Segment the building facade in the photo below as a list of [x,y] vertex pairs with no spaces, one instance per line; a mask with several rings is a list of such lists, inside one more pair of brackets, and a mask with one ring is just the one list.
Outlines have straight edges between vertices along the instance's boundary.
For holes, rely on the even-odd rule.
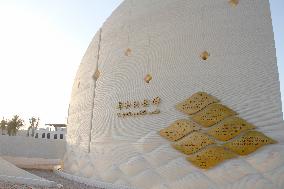
[[35,133],[34,138],[51,139],[64,139],[65,141],[66,135],[65,137],[66,133],[66,128],[60,128],[56,130],[52,130],[52,129],[48,127],[46,128],[41,128],[35,131]]

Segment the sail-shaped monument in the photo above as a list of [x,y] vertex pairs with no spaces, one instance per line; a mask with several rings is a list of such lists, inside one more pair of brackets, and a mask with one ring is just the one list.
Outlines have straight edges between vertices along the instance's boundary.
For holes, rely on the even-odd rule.
[[254,188],[284,188],[284,130],[278,72],[269,1],[264,0],[125,0],[110,16],[93,38],[82,60],[74,82],[68,114],[67,149],[61,174],[72,179],[92,185],[107,188],[170,189],[182,189],[197,188],[201,189]]

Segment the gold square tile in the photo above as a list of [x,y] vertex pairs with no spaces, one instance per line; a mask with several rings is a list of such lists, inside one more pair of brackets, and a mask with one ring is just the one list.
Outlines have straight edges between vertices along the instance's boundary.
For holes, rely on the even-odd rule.
[[193,95],[183,102],[178,104],[176,107],[178,110],[190,115],[191,115],[201,110],[210,104],[218,102],[218,99],[204,92],[198,92],[194,94]]
[[241,133],[241,132],[256,128],[253,125],[238,117],[230,117],[219,123],[215,126],[211,128],[207,131],[208,134],[222,141],[227,141],[235,137]]
[[194,132],[192,133],[178,141],[174,143],[173,142],[173,147],[178,150],[185,154],[192,154],[198,151],[206,146],[210,145],[215,143],[213,139],[212,139],[206,134],[199,132]]
[[180,119],[182,120],[178,120],[173,123],[168,127],[163,129],[159,132],[160,135],[166,138],[171,141],[176,141],[180,139],[185,136],[194,131],[200,130],[200,126],[196,123],[190,120],[184,119]]
[[231,116],[236,115],[236,112],[225,106],[220,104],[211,104],[201,111],[197,113],[192,116],[192,120],[205,127],[209,127],[219,122],[227,117]]
[[242,136],[240,138],[228,143],[224,144],[225,147],[231,150],[240,155],[247,155],[255,151],[259,148],[263,146],[263,145],[276,143],[276,141],[268,137],[262,133],[257,131],[248,131]]
[[187,160],[189,161],[196,166],[203,169],[208,169],[215,166],[224,161],[228,159],[230,159],[235,157],[237,156],[233,153],[227,150],[223,147],[214,145],[215,146],[210,146],[188,157]]

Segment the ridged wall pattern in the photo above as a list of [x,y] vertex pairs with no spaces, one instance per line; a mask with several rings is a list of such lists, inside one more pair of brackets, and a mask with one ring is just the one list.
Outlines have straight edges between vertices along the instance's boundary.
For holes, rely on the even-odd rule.
[[[228,0],[125,0],[107,20],[92,41],[83,58],[74,82],[69,111],[67,137],[67,152],[64,159],[64,171],[84,180],[105,182],[117,188],[124,186],[147,189],[230,188],[284,188],[284,132],[281,106],[279,82],[271,19],[268,0],[240,0],[238,6],[231,6]],[[176,110],[174,106],[198,91],[204,91],[221,100],[223,104],[233,109],[244,119],[256,126],[257,130],[278,141],[278,144],[266,146],[247,156],[231,160],[206,171],[199,169],[188,163],[182,155],[170,146],[169,142],[157,133],[178,119],[186,119],[186,115]],[[123,118],[117,117],[117,102],[151,99],[157,96],[161,97],[160,114]],[[206,50],[210,55],[207,60],[202,60],[199,55]],[[152,80],[145,84],[144,77],[151,73]],[[93,76],[97,68],[100,72],[100,76],[96,81]],[[132,50],[127,57],[124,53],[128,48]]]

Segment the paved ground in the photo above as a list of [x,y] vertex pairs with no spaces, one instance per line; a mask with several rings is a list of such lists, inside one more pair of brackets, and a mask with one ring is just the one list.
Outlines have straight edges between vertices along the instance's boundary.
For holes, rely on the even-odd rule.
[[[99,188],[89,186],[66,179],[57,175],[51,171],[35,170],[25,170],[31,173],[46,179],[52,181],[54,181],[59,184],[63,185],[63,188],[60,189],[101,189]],[[32,187],[24,185],[18,185],[9,183],[1,182],[0,183],[0,189],[46,189],[48,188],[40,187]],[[47,189],[52,189],[50,188],[49,188]],[[57,187],[56,189],[58,189]]]

